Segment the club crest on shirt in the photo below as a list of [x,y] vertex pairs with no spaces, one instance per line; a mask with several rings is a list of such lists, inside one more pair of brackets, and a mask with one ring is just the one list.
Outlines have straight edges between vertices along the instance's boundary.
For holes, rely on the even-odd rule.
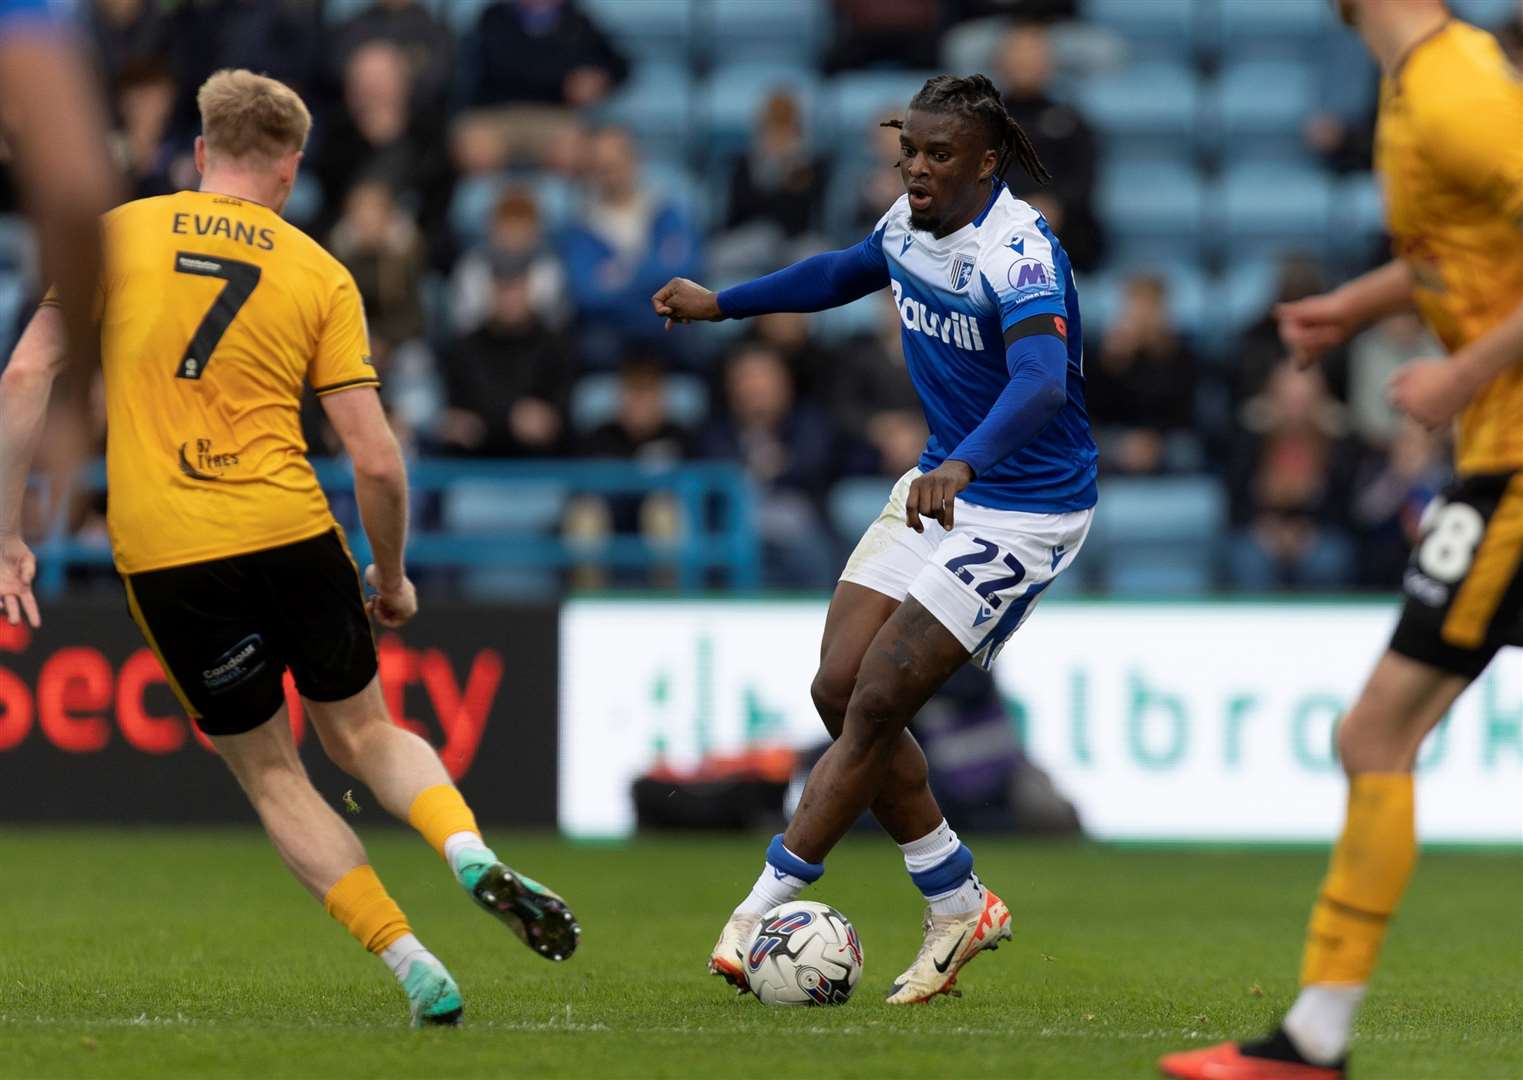
[[952,291],[959,292],[966,288],[971,278],[975,264],[975,259],[971,256],[964,254],[959,254],[953,258],[950,270],[950,279]]

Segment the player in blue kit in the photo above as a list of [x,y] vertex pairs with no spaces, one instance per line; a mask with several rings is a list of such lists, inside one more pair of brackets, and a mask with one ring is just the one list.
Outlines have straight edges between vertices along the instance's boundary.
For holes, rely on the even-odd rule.
[[973,873],[973,855],[949,828],[928,785],[927,760],[906,726],[932,694],[970,657],[986,668],[1086,540],[1096,499],[1096,451],[1084,405],[1081,319],[1069,260],[1042,215],[1008,191],[999,177],[1016,161],[1039,181],[1048,175],[987,77],[943,75],[929,80],[913,99],[901,125],[901,171],[906,190],[865,241],[845,250],[823,254],[717,294],[685,279],[674,279],[653,297],[654,310],[671,324],[748,317],[779,311],[811,312],[848,303],[888,285],[900,310],[905,364],[921,401],[931,435],[920,463],[896,483],[885,508],[850,557],[830,605],[812,697],[835,742],[815,766],[787,832],[773,839],[754,889],[729,919],[710,958],[709,969],[742,989],[746,984],[745,947],[764,913],[821,878],[825,856],[868,807],[903,850],[906,868],[928,901],[923,947],[886,996],[894,1004],[920,1003],[949,990],[967,961],[1011,936],[1009,908]]

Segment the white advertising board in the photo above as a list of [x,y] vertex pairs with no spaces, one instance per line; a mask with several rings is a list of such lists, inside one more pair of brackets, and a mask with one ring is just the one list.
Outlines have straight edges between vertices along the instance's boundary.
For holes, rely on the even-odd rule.
[[[1111,840],[1328,840],[1341,822],[1345,783],[1332,755],[1332,731],[1388,639],[1396,610],[1390,603],[1169,603],[1054,602],[1043,606],[1000,656],[995,674],[1032,756],[1077,806],[1089,834]],[[564,606],[561,625],[559,824],[568,834],[586,837],[622,836],[635,828],[629,784],[658,758],[678,769],[695,766],[708,754],[737,754],[756,741],[811,746],[823,738],[809,695],[825,610],[823,601],[573,601]],[[1523,843],[1523,651],[1505,651],[1423,747],[1418,784],[1419,832],[1427,841]]]

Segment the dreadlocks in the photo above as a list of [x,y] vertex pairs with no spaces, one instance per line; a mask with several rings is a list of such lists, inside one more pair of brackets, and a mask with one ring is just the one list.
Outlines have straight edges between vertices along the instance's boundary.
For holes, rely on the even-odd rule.
[[[930,78],[911,100],[910,108],[931,112],[956,114],[981,123],[989,135],[998,154],[995,175],[1004,176],[1012,162],[1018,162],[1031,177],[1041,184],[1052,180],[1024,131],[1005,109],[998,91],[990,79],[982,74],[960,77],[947,74]],[[903,120],[884,121],[883,126],[902,130]]]

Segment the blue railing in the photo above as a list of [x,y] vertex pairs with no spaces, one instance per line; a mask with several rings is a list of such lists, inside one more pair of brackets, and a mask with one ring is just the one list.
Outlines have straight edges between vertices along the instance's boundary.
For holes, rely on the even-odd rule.
[[[548,569],[588,566],[634,570],[669,569],[680,589],[697,590],[710,584],[716,572],[734,589],[754,589],[760,581],[760,558],[755,525],[755,492],[743,469],[729,462],[653,466],[623,461],[480,461],[420,460],[408,465],[414,500],[440,497],[442,528],[414,526],[406,555],[412,568],[480,570]],[[567,501],[576,496],[644,496],[656,493],[668,494],[677,508],[679,526],[670,540],[619,534],[580,540],[561,535],[560,518]],[[106,543],[69,537],[59,532],[37,546],[39,594],[57,595],[71,567],[110,565],[111,555]],[[357,560],[369,558],[369,544],[344,502],[352,502],[353,476],[347,459],[313,459],[314,468],[348,533]],[[105,490],[105,464],[96,461],[81,471],[81,486],[92,493]]]

